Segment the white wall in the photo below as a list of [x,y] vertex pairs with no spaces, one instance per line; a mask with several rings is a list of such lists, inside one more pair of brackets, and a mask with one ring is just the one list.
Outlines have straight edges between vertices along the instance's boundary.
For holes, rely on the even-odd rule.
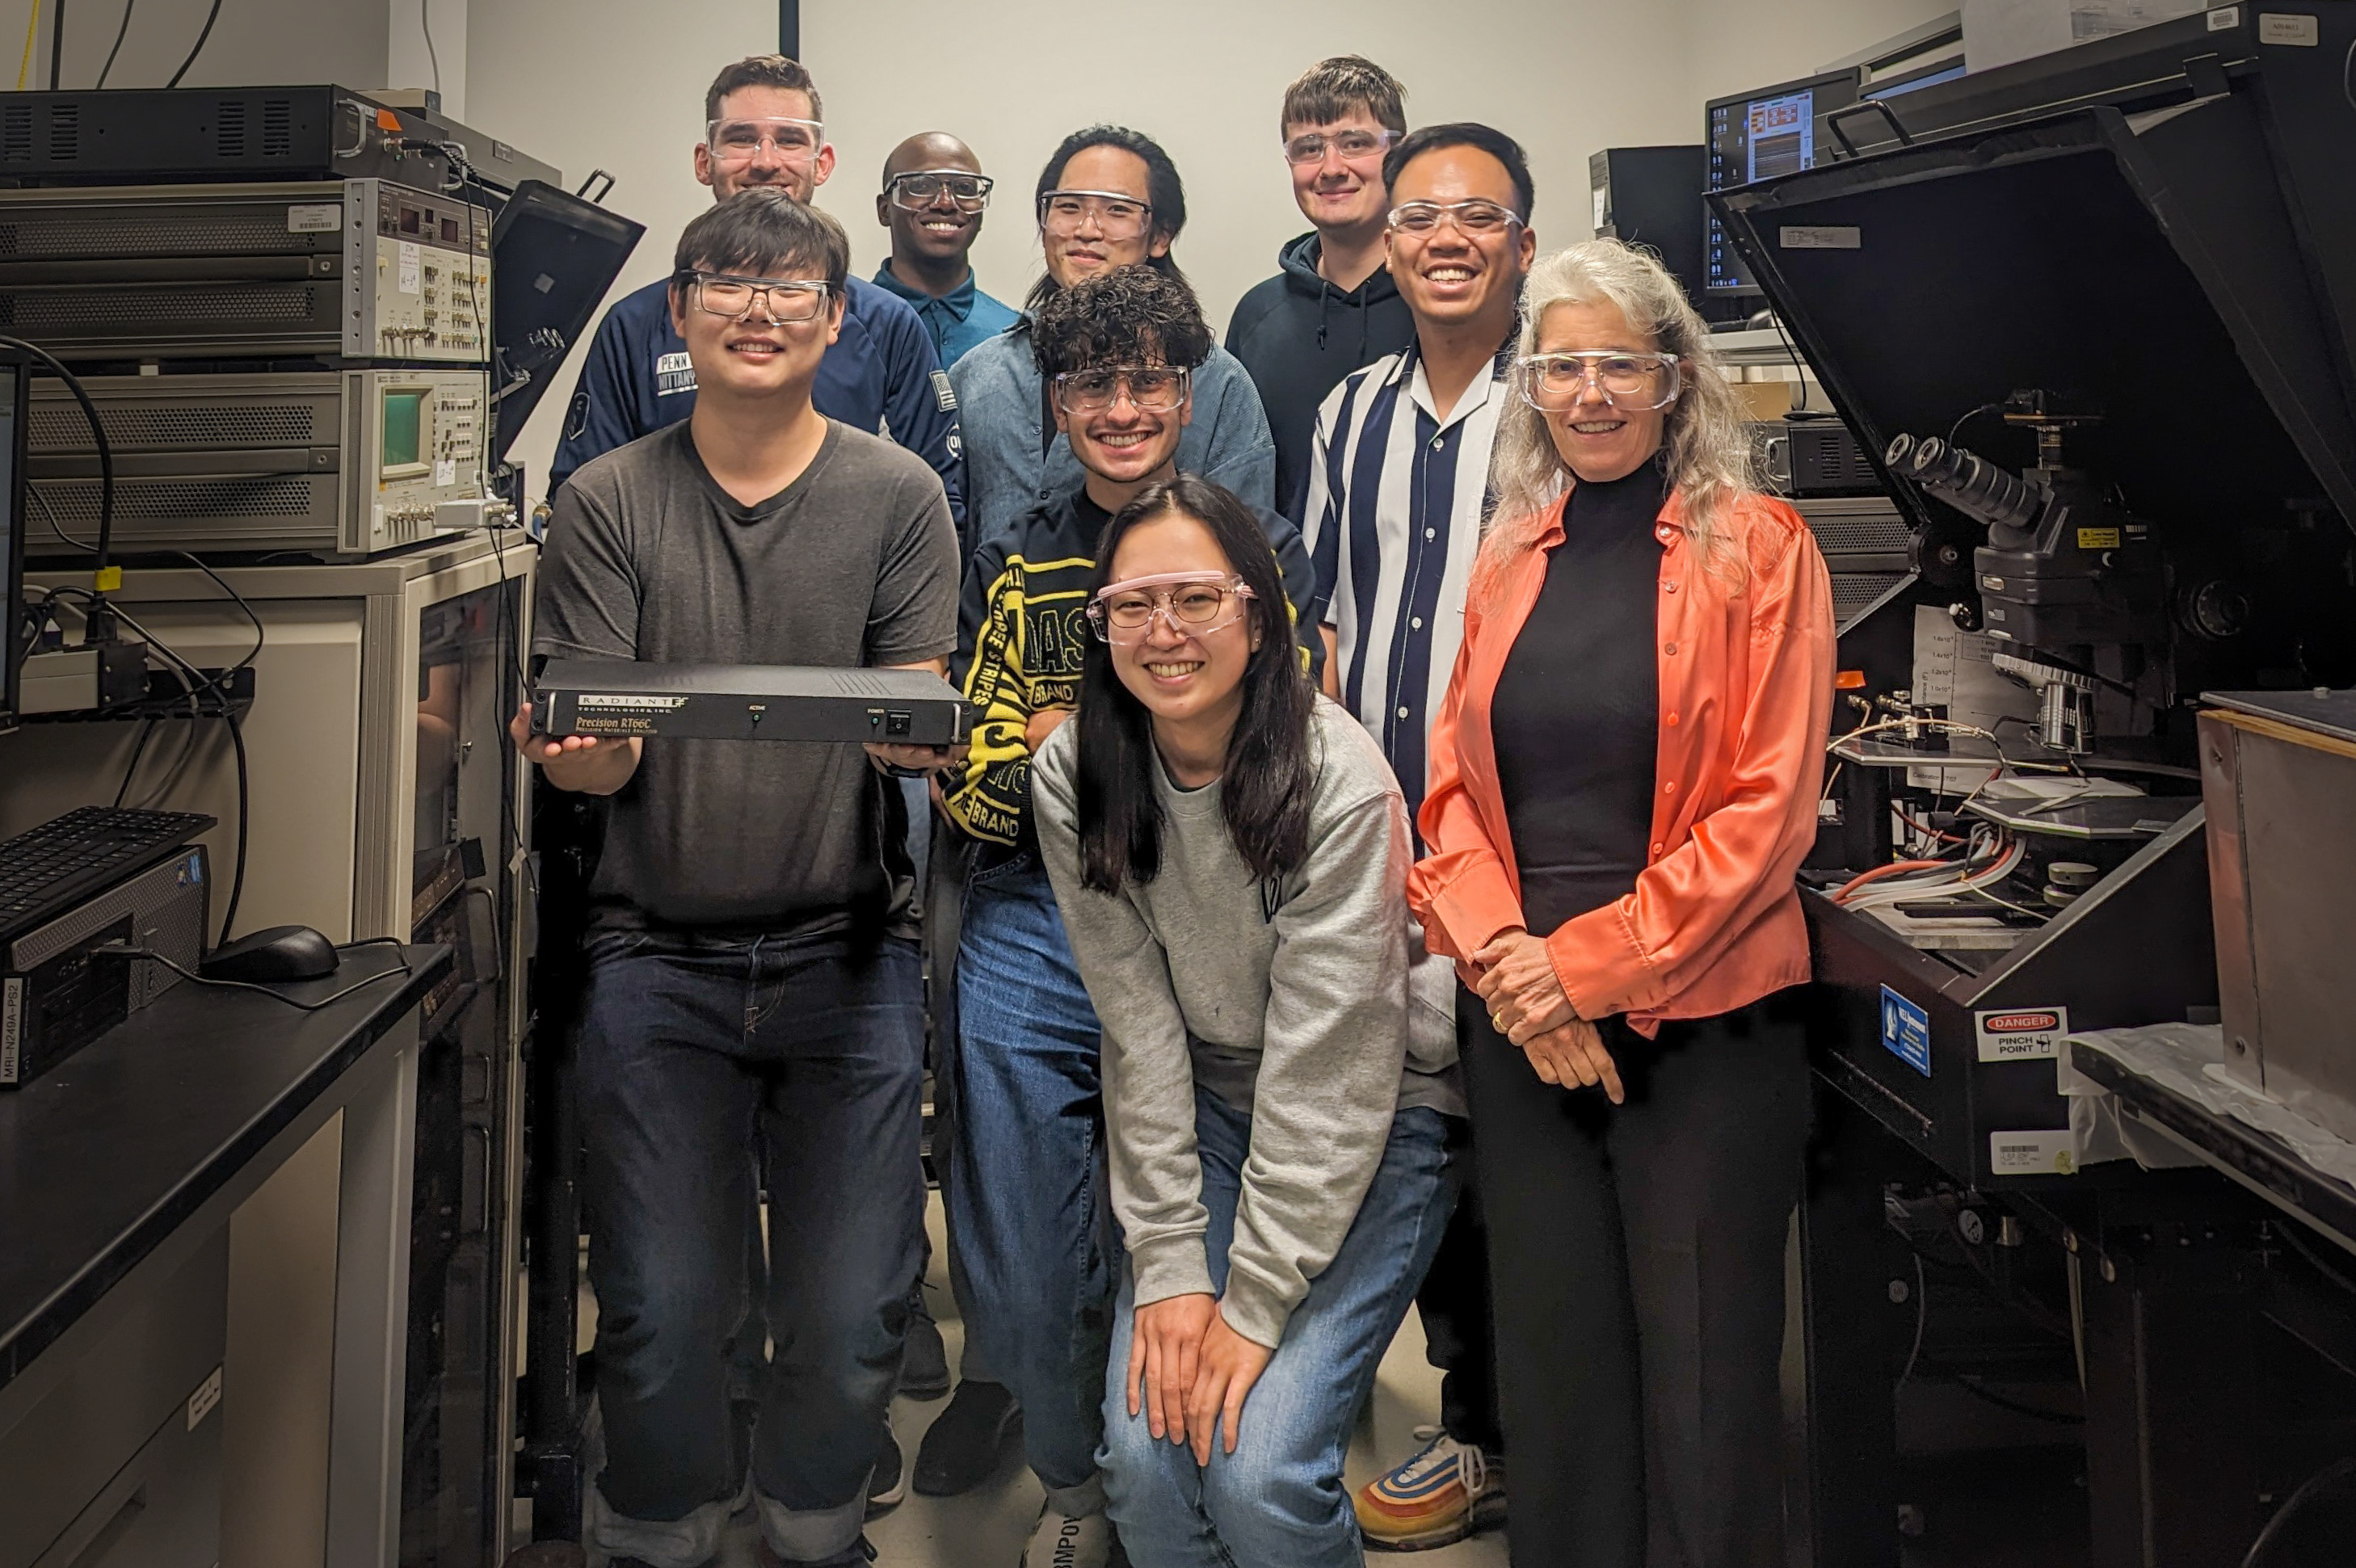
[[[984,286],[1002,297],[1020,296],[1041,270],[1027,204],[1044,159],[1067,132],[1102,119],[1132,125],[1165,144],[1188,184],[1190,219],[1173,251],[1218,325],[1245,289],[1274,272],[1278,246],[1307,228],[1291,201],[1276,120],[1284,85],[1323,55],[1362,52],[1404,80],[1410,124],[1464,119],[1488,120],[1524,142],[1539,194],[1532,222],[1543,248],[1587,235],[1587,156],[1604,144],[1693,139],[1702,115],[1687,90],[1681,6],[1601,0],[1461,0],[1443,9],[1413,3],[1288,5],[1205,0],[1185,7],[1082,11],[1040,0],[998,0],[989,26],[972,26],[972,6],[954,0],[903,0],[861,6],[819,0],[804,5],[804,53],[830,98],[830,131],[843,158],[830,207],[851,224],[861,265],[872,270],[886,248],[871,203],[888,149],[908,133],[940,128],[966,137],[1003,184],[975,257]],[[955,38],[957,71],[911,69],[902,49],[876,47],[885,37]]]
[[[984,288],[1016,301],[1040,270],[1027,199],[1044,159],[1066,132],[1102,119],[1132,125],[1164,142],[1187,182],[1191,219],[1175,251],[1219,327],[1242,291],[1274,271],[1277,247],[1306,227],[1291,204],[1275,122],[1283,85],[1323,55],[1365,52],[1405,80],[1411,124],[1472,117],[1497,123],[1529,148],[1538,193],[1534,226],[1546,247],[1588,236],[1587,156],[1602,146],[1697,140],[1705,97],[1795,76],[1947,9],[1939,0],[1462,0],[1441,10],[1414,0],[1365,0],[1355,6],[1273,6],[1261,0],[1207,0],[1137,14],[1017,0],[803,0],[802,56],[819,80],[841,163],[818,199],[851,230],[857,270],[871,273],[887,250],[872,202],[890,147],[918,130],[947,129],[969,141],[1002,186],[974,256]],[[776,7],[764,0],[469,0],[467,122],[564,169],[575,184],[594,165],[618,176],[610,204],[649,228],[616,293],[662,275],[679,229],[710,199],[688,172],[708,80],[727,59],[776,48]],[[518,450],[532,474],[543,475],[574,368],[565,367]]]
[[[667,273],[678,232],[712,197],[692,177],[692,150],[702,134],[702,95],[722,64],[777,48],[777,6],[768,0],[471,0],[467,7],[468,91],[465,123],[565,172],[568,187],[577,187],[594,168],[604,168],[617,179],[607,205],[648,227],[648,232],[616,286],[613,298]],[[577,346],[510,455],[525,465],[531,493],[541,494],[582,353]],[[807,0],[806,11],[856,0]],[[830,198],[826,205],[846,219],[852,215]],[[821,91],[830,85],[820,68]]]
[[[389,0],[223,0],[218,20],[182,86],[213,86],[331,83],[357,87],[386,85]],[[203,26],[210,0],[144,0],[135,9],[108,86],[161,88],[187,56]],[[121,0],[78,0],[69,5],[60,83],[66,88],[88,88],[94,83],[124,15]],[[20,60],[32,0],[8,0],[0,5],[0,59]],[[54,0],[41,0],[40,30],[26,86],[46,88]],[[15,86],[16,76],[9,70],[0,86]],[[437,20],[442,7],[460,0],[436,0]]]

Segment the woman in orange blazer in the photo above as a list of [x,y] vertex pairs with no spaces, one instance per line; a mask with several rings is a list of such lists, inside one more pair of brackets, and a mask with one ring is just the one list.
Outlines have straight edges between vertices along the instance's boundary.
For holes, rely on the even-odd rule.
[[1793,876],[1813,837],[1831,700],[1834,633],[1827,573],[1809,530],[1791,507],[1749,488],[1749,439],[1702,323],[1657,261],[1614,240],[1593,240],[1539,261],[1527,279],[1514,400],[1500,422],[1493,482],[1500,497],[1472,582],[1461,655],[1431,739],[1430,788],[1418,824],[1429,849],[1408,888],[1430,949],[1454,958],[1464,984],[1462,1047],[1490,1252],[1501,1404],[1514,1474],[1509,1541],[1521,1568],[1751,1568],[1782,1555],[1779,1382],[1785,1228],[1799,1190],[1808,1105],[1803,1034],[1791,988],[1809,977],[1808,948]]

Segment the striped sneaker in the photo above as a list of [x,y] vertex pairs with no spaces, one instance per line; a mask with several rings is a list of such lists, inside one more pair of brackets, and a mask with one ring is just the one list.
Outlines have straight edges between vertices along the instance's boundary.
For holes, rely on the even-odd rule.
[[1503,1459],[1487,1457],[1479,1447],[1459,1442],[1436,1427],[1425,1426],[1414,1431],[1426,1445],[1409,1459],[1359,1489],[1353,1503],[1367,1548],[1394,1551],[1418,1551],[1445,1546],[1503,1523],[1506,1513]]

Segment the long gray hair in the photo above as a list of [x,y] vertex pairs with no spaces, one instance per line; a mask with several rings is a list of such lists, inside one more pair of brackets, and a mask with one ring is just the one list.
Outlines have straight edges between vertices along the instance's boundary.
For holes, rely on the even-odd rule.
[[[1736,496],[1754,486],[1751,442],[1741,403],[1721,372],[1708,326],[1687,301],[1681,286],[1651,252],[1613,239],[1597,239],[1544,256],[1533,265],[1524,285],[1517,357],[1537,353],[1540,328],[1547,309],[1560,304],[1609,304],[1683,364],[1681,392],[1669,411],[1663,440],[1667,484],[1679,496],[1681,524],[1708,569],[1739,584],[1744,575],[1744,553],[1727,534]],[[1535,543],[1543,512],[1564,492],[1571,477],[1553,441],[1545,416],[1515,394],[1500,413],[1491,479],[1496,500],[1483,553],[1492,569]]]

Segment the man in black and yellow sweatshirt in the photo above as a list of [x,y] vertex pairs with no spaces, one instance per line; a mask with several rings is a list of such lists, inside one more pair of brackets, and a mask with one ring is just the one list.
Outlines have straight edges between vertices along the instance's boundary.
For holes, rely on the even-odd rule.
[[[1108,519],[1147,485],[1174,475],[1179,441],[1191,415],[1191,375],[1210,357],[1214,340],[1194,295],[1181,281],[1142,265],[1094,275],[1054,294],[1032,320],[1031,341],[1056,424],[1086,474],[1085,482],[979,540],[964,581],[956,677],[982,711],[965,767],[943,779],[945,809],[977,846],[965,895],[957,961],[956,1128],[945,1187],[969,1336],[1022,1404],[1026,1454],[1048,1497],[1025,1562],[1089,1568],[1108,1562],[1112,1544],[1096,1463],[1114,1279],[1105,1191],[1097,1172],[1103,1129],[1098,1022],[1072,956],[1029,817],[1031,758],[1076,703],[1088,624],[1084,613],[1098,541]],[[1264,508],[1259,516],[1301,631],[1313,587],[1312,562],[1290,523]]]

